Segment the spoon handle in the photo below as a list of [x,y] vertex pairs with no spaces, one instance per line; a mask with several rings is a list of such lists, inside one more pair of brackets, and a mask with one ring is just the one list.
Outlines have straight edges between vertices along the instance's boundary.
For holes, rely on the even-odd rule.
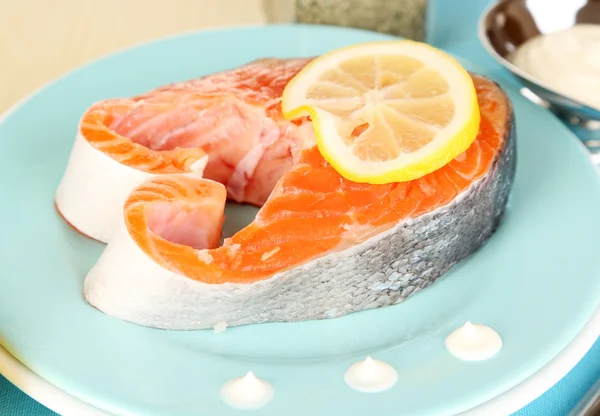
[[600,380],[598,380],[587,392],[577,405],[571,411],[568,416],[593,416],[600,415]]

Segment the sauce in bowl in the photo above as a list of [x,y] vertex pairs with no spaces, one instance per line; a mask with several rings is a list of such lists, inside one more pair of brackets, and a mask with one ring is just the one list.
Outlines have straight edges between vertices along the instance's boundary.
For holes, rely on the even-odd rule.
[[578,100],[587,105],[600,110],[600,25],[586,24],[579,24],[568,29],[531,38],[517,49],[509,58],[513,64],[549,86],[566,95]]

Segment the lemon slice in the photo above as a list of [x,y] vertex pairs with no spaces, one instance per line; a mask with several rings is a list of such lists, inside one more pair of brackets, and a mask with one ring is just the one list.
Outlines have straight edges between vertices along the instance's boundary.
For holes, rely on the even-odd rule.
[[468,148],[475,139],[479,130],[480,116],[475,87],[469,74],[457,61],[439,50],[423,43],[403,40],[359,44],[335,50],[313,60],[290,81],[283,92],[282,107],[284,117],[288,119],[311,116],[318,146],[324,158],[343,176],[351,181],[377,184],[409,181],[425,175],[445,165]]

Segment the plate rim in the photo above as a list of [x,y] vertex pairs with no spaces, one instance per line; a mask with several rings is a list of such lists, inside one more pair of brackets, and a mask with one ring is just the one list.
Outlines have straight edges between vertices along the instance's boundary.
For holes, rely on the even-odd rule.
[[[588,352],[600,336],[600,304],[592,316],[571,342],[544,366],[527,378],[510,389],[491,399],[475,407],[462,412],[457,416],[501,416],[514,413],[531,403],[551,388],[571,371]],[[98,408],[66,392],[35,373],[18,360],[4,348],[0,345],[0,373],[14,385],[30,397],[56,413],[65,416],[115,416]]]

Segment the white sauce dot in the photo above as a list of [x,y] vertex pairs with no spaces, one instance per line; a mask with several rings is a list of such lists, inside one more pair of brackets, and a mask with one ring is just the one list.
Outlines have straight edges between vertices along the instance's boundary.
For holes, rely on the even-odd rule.
[[367,357],[365,360],[354,364],[346,371],[344,378],[346,383],[352,388],[358,391],[365,392],[379,392],[390,388],[396,383],[398,376],[397,371],[390,365],[384,362],[372,359],[371,357]]
[[273,387],[267,382],[256,377],[253,372],[249,372],[243,377],[235,378],[225,383],[221,389],[220,394],[224,402],[233,407],[241,409],[256,409],[264,406],[271,401],[274,395]]
[[489,359],[498,353],[502,347],[502,341],[498,333],[491,328],[481,324],[473,324],[467,321],[463,326],[455,330],[446,338],[445,343],[446,348],[451,354],[460,359],[468,361],[479,361]]

